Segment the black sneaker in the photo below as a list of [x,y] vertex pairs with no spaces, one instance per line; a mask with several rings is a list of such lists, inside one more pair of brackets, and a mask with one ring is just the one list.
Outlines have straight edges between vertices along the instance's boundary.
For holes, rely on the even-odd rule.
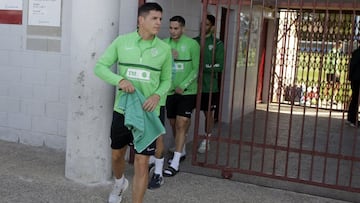
[[360,123],[360,122],[359,120],[356,125],[356,122],[352,122],[348,120],[347,119],[346,124],[348,124],[350,127],[357,128]]
[[164,184],[164,182],[163,177],[158,174],[156,174],[154,173],[148,185],[148,189],[155,189],[160,188],[160,186]]

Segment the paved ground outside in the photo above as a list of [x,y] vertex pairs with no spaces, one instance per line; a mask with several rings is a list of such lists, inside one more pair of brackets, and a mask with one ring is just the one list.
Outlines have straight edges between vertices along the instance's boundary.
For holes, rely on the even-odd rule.
[[[95,185],[85,185],[79,184],[65,178],[64,174],[65,162],[65,153],[42,147],[32,147],[20,144],[0,141],[0,203],[83,203],[98,203],[107,202],[107,197],[112,185],[111,181]],[[300,203],[304,202],[311,203],[345,203],[343,201],[298,193],[283,190],[275,189],[218,178],[200,175],[185,172],[181,172],[174,177],[165,179],[165,183],[160,189],[154,190],[147,190],[144,203],[155,203],[159,202],[170,203],[246,203],[266,203],[283,202]],[[132,164],[127,167],[126,175],[131,184],[133,172]],[[131,190],[128,190],[123,201],[124,202],[131,202]]]

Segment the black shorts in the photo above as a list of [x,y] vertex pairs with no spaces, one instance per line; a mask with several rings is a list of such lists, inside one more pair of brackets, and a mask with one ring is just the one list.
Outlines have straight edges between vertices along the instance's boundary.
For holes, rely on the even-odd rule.
[[[124,115],[114,111],[113,114],[113,118],[111,128],[111,137],[110,135],[111,141],[111,148],[114,149],[120,149],[127,145],[133,146],[133,136],[131,131],[124,125],[125,119]],[[138,151],[134,150],[136,154],[151,155],[155,155],[156,141],[155,141],[149,145],[146,149],[141,152],[136,152]]]
[[161,122],[164,126],[165,128],[165,106],[161,106],[160,109],[160,113],[159,118]]
[[[202,93],[201,96],[201,103],[200,110],[203,111],[208,111],[208,107],[210,98],[210,93]],[[219,92],[216,92],[211,94],[211,98],[210,111],[213,111],[218,108],[219,102]]]
[[175,94],[173,95],[169,95],[167,98],[166,104],[167,116],[169,119],[173,119],[177,116],[181,116],[185,117],[190,118],[194,108],[196,107],[196,95],[183,95]]

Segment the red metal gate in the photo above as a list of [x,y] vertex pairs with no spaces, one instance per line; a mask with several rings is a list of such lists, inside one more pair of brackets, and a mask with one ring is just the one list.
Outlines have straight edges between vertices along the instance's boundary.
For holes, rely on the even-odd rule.
[[[225,22],[225,33],[216,33],[217,37],[223,34],[226,53],[225,67],[222,75],[219,120],[210,138],[202,132],[203,124],[202,113],[197,110],[196,115],[192,165],[221,170],[223,177],[230,178],[237,174],[245,174],[345,191],[360,194],[360,130],[346,125],[347,106],[351,93],[347,79],[347,67],[352,51],[359,45],[360,35],[360,2],[353,0],[346,1],[322,0],[277,1],[273,0],[203,0],[203,20],[210,9],[216,17],[219,29],[221,22]],[[196,153],[198,144],[203,139],[209,139],[211,147],[205,154]],[[341,47],[332,53],[340,42]],[[226,15],[220,14],[226,11]],[[264,50],[259,50],[261,46]]]

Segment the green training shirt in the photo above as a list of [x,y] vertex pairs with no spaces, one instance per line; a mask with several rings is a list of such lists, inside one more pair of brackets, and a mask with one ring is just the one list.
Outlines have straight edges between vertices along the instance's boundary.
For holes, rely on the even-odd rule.
[[[202,92],[208,93],[211,89],[213,93],[214,92],[219,92],[218,78],[218,74],[216,73],[222,72],[224,63],[224,46],[222,41],[216,38],[215,51],[214,57],[215,55],[214,65],[212,65],[212,60],[214,44],[214,35],[210,35],[206,37],[205,42],[204,52],[204,62],[203,73]],[[198,37],[194,38],[200,45],[201,41],[200,36],[199,35]],[[212,83],[212,88],[211,85],[211,81]],[[212,76],[213,73],[213,78]]]
[[[172,57],[171,50],[168,44],[167,44],[157,37],[152,40],[143,40],[137,32],[133,32],[127,34],[118,36],[110,45],[96,63],[94,72],[99,77],[108,83],[117,87],[120,80],[125,79],[131,81],[135,88],[139,90],[144,95],[145,99],[154,94],[160,95],[160,101],[162,101],[164,100],[171,85],[172,63]],[[114,111],[121,113],[124,113],[117,106],[120,96],[124,93],[117,88],[116,93],[114,107]],[[114,63],[117,63],[117,73],[111,72],[111,68]],[[155,111],[159,115],[160,102]]]
[[197,82],[199,66],[200,52],[200,48],[198,43],[193,39],[184,35],[182,35],[177,42],[169,38],[164,39],[165,42],[169,44],[171,48],[176,50],[178,53],[178,58],[174,59],[175,65],[174,69],[175,73],[170,90],[169,89],[169,94],[174,94],[175,88],[179,87],[184,90],[183,95],[192,95],[197,93]]

